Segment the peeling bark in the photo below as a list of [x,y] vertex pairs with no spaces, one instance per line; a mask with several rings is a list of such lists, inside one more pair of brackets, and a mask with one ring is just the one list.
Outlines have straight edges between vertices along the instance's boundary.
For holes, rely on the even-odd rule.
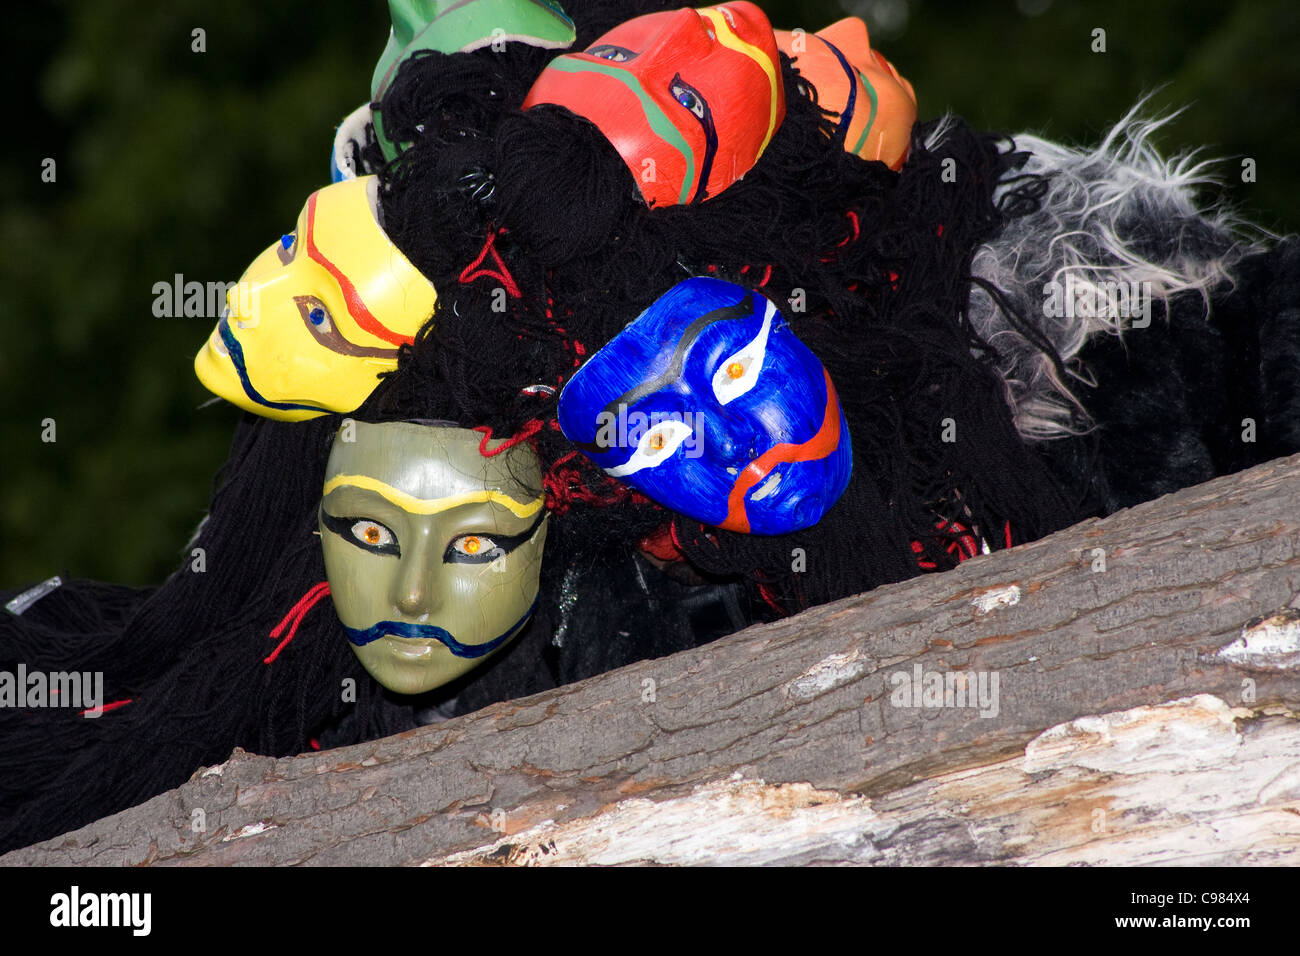
[[1190,489],[1015,549],[973,559],[951,572],[891,585],[689,651],[397,736],[335,751],[277,760],[237,752],[176,790],[72,833],[0,858],[4,864],[127,864],[902,863],[1295,863],[1300,854],[1300,456]]
[[1300,861],[1300,722],[1295,716],[1256,718],[1252,710],[1232,710],[1219,697],[1203,696],[1060,724],[1031,741],[1024,754],[977,768],[946,773],[874,799],[798,784],[772,785],[735,776],[696,787],[689,795],[660,801],[627,798],[590,816],[559,824],[548,821],[482,847],[425,860],[423,865],[830,864],[928,865],[992,862],[1053,865],[1268,864]]

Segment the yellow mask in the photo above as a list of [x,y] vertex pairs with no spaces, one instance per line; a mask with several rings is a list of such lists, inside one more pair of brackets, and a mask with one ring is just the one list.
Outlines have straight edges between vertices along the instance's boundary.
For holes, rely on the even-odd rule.
[[377,180],[373,175],[330,185],[309,196],[295,228],[254,260],[238,284],[227,293],[227,309],[195,360],[195,373],[206,388],[243,409],[270,418],[295,421],[357,409],[377,385],[379,374],[396,368],[399,345],[410,342],[432,313],[436,297],[434,288],[385,235],[377,220]]

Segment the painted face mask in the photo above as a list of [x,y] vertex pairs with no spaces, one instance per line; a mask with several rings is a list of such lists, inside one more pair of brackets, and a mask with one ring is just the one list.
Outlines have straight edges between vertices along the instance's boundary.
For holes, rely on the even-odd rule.
[[516,43],[547,49],[567,49],[576,39],[574,23],[554,0],[388,0],[392,26],[388,42],[375,68],[371,88],[376,136],[387,159],[393,159],[399,150],[384,134],[382,118],[378,105],[392,83],[400,65],[418,51],[429,50],[445,53],[468,52],[495,44]]
[[911,129],[917,117],[916,98],[911,84],[878,52],[871,49],[866,24],[859,18],[849,17],[811,35],[801,32],[775,31],[779,49],[792,58],[802,77],[816,88],[819,106],[839,115],[837,135],[842,138],[846,150],[868,160],[878,160],[895,170],[901,167],[909,152]]
[[[345,423],[334,442],[327,467],[319,520],[327,576],[336,611],[363,666],[382,685],[401,694],[422,693],[462,676],[522,630],[535,608],[546,527],[539,462],[530,446],[520,443],[492,456],[479,452],[483,436],[469,429],[400,422],[379,424]],[[353,441],[345,440],[351,426]]]
[[756,164],[786,113],[776,42],[766,16],[753,3],[738,0],[715,7],[669,11],[633,18],[605,34],[584,52],[559,56],[542,71],[525,100],[524,107],[555,103],[593,122],[617,150],[636,179],[647,205],[694,203],[715,196],[746,174]]
[[605,471],[664,506],[709,524],[739,532],[778,534],[809,527],[819,521],[847,487],[853,462],[848,430],[831,378],[820,361],[796,338],[770,300],[732,284],[708,277],[684,280],[660,298],[578,370],[562,392],[558,416],[564,434]]
[[295,421],[356,409],[378,384],[378,374],[395,368],[399,346],[410,341],[432,312],[436,296],[432,286],[389,240],[376,220],[376,177],[368,176],[331,185],[309,196],[293,232],[286,234],[253,261],[238,284],[227,295],[227,308],[195,361],[195,372],[206,389],[244,409],[266,417]]

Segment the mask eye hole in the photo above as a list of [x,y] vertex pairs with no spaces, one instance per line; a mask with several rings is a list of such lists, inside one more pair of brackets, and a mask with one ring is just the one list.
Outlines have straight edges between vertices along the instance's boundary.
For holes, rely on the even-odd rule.
[[346,517],[331,515],[322,508],[320,516],[323,526],[346,541],[366,551],[377,554],[400,556],[400,547],[396,534],[382,523],[374,519],[358,517]]
[[323,335],[329,336],[334,332],[331,311],[323,302],[314,296],[294,296],[302,319],[316,337]]
[[670,89],[676,101],[702,121],[705,115],[705,104],[703,98],[688,84],[678,78],[672,82]]
[[388,528],[376,521],[368,519],[361,519],[354,522],[351,528],[351,534],[357,542],[371,548],[381,548],[396,544],[396,538]]
[[282,263],[286,265],[292,262],[296,254],[297,248],[296,232],[290,232],[281,236],[275,248],[277,255]]
[[637,57],[636,53],[625,48],[610,44],[602,44],[591,48],[587,51],[588,55],[614,62],[626,62]]
[[641,436],[633,453],[624,464],[604,470],[613,477],[621,477],[635,473],[645,469],[655,467],[671,458],[680,446],[694,434],[694,428],[682,421],[669,420],[660,422],[651,427]]
[[757,336],[722,361],[714,373],[712,382],[715,399],[725,405],[751,390],[757,382],[762,368],[773,318],[776,311],[771,302],[766,302],[763,325]]
[[466,535],[453,542],[452,547],[465,555],[474,556],[493,546],[491,539],[473,535]]
[[451,541],[444,556],[444,561],[451,563],[472,564],[489,563],[506,554],[506,549],[493,537],[483,534],[467,534],[459,536]]

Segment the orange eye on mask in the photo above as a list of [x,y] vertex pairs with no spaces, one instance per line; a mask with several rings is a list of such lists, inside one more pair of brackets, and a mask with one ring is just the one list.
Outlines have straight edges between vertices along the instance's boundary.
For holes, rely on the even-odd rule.
[[912,85],[878,52],[871,49],[866,24],[859,18],[849,17],[813,34],[796,31],[775,31],[779,49],[792,58],[802,77],[816,88],[818,103],[822,108],[839,115],[838,128],[846,150],[868,160],[877,160],[896,170],[902,166],[909,152],[911,129],[917,117],[916,97]]
[[738,0],[714,7],[668,11],[633,18],[601,36],[587,51],[559,56],[543,70],[524,101],[524,109],[546,103],[560,105],[594,123],[617,150],[633,174],[648,205],[657,206],[691,203],[714,197],[746,174],[762,155],[785,114],[784,93],[775,38],[764,12],[746,0]]

